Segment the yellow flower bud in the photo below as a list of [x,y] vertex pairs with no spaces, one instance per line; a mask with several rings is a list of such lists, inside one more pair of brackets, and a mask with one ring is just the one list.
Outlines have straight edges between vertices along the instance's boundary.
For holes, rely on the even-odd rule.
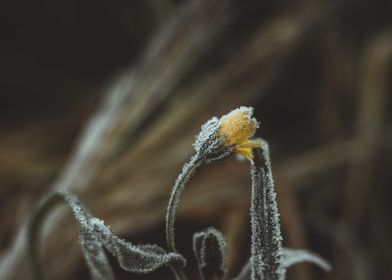
[[218,132],[219,136],[223,139],[225,145],[234,152],[242,155],[252,162],[253,158],[252,148],[259,147],[261,146],[261,140],[257,139],[250,139],[254,134],[259,125],[256,119],[252,117],[253,109],[249,107],[240,107],[223,116],[219,120],[220,124]]

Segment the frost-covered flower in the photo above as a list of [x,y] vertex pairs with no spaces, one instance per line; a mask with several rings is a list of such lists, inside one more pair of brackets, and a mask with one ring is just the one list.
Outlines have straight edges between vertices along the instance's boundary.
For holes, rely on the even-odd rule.
[[202,126],[201,131],[197,137],[194,146],[197,152],[207,161],[212,161],[224,159],[230,156],[234,153],[240,154],[252,162],[253,158],[252,148],[259,147],[261,146],[261,140],[252,138],[259,124],[253,116],[253,108],[242,106],[221,117],[220,119],[214,117]]
[[252,162],[253,157],[252,148],[259,147],[261,146],[261,139],[251,139],[254,135],[255,131],[259,125],[258,121],[253,117],[253,108],[249,107],[240,107],[223,116],[220,119],[220,125],[218,133],[223,139],[225,145],[235,153],[239,153]]

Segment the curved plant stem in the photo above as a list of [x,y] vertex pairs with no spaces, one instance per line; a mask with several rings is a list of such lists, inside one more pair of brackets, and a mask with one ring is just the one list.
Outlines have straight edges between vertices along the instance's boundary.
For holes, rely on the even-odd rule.
[[[176,210],[179,202],[180,197],[184,189],[185,185],[198,167],[202,164],[203,161],[201,156],[199,154],[195,154],[190,160],[189,162],[185,164],[172,189],[169,201],[167,208],[166,219],[166,240],[169,251],[173,252],[177,252],[175,245],[175,239],[174,226]],[[175,274],[178,279],[187,279],[182,269],[177,267],[171,267]]]
[[64,197],[60,193],[56,192],[52,192],[44,199],[42,203],[36,211],[32,216],[27,229],[28,233],[29,242],[28,243],[28,253],[31,260],[33,276],[33,279],[38,280],[44,279],[44,278],[40,263],[40,259],[38,247],[39,247],[39,241],[40,231],[42,228],[42,224],[46,217],[51,211],[55,207],[64,202]]

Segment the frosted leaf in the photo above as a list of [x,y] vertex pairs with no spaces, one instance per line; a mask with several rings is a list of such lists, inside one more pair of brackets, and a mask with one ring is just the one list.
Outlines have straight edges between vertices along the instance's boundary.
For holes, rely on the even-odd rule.
[[[74,212],[81,231],[81,236],[90,238],[97,242],[103,250],[102,247],[106,248],[117,260],[121,268],[127,271],[137,273],[149,273],[163,266],[170,264],[181,267],[185,265],[185,259],[180,255],[176,253],[167,253],[161,248],[154,245],[140,246],[134,245],[131,243],[114,235],[110,229],[103,221],[93,217],[77,205],[72,201],[70,205]],[[104,257],[97,250],[97,254],[93,251],[89,251],[96,257],[96,261],[100,260]],[[90,248],[95,250],[94,246]],[[103,251],[103,254],[106,258],[106,256]]]
[[251,211],[250,209],[252,234],[251,239],[251,256],[250,263],[252,279],[259,279],[280,280],[285,279],[285,267],[283,266],[282,249],[282,237],[280,229],[280,222],[274,186],[274,182],[272,176],[268,145],[264,140],[261,148],[253,148],[254,157],[254,161],[251,166],[252,183],[251,200]]
[[302,262],[307,262],[312,263],[318,266],[324,270],[326,271],[330,271],[331,270],[331,266],[329,263],[319,256],[306,250],[298,249],[294,249],[284,248],[283,251],[283,263],[285,267],[289,267],[295,264]]
[[90,272],[91,278],[97,280],[114,279],[113,273],[105,252],[102,246],[101,242],[90,222],[92,216],[89,212],[79,201],[74,195],[61,190],[49,194],[33,215],[30,221],[28,229],[29,243],[29,253],[31,261],[33,267],[34,279],[44,279],[41,269],[41,265],[39,259],[39,238],[40,231],[46,218],[55,207],[62,203],[66,202],[70,207],[73,213],[79,229],[79,239],[83,254]]
[[219,280],[223,278],[227,271],[227,261],[226,257],[227,253],[227,246],[223,236],[219,231],[211,227],[203,231],[194,234],[193,239],[193,248],[197,261],[198,261],[200,273],[203,280]]
[[[146,273],[151,272],[163,266],[168,265],[183,267],[186,261],[180,254],[174,253],[168,253],[163,249],[155,245],[135,245],[120,238],[113,234],[109,227],[101,220],[92,216],[90,212],[85,208],[75,196],[63,191],[59,191],[51,194],[48,198],[41,206],[33,217],[30,227],[29,235],[32,242],[30,248],[32,260],[34,265],[38,265],[37,241],[39,229],[41,227],[45,217],[52,208],[60,202],[67,202],[72,210],[77,224],[79,228],[79,238],[84,257],[88,266],[91,277],[96,280],[115,279],[112,270],[106,255],[105,249],[112,253],[117,260],[121,268],[127,271],[137,273]],[[40,270],[36,269],[35,275],[37,280],[41,275]]]
[[101,241],[99,237],[96,233],[95,227],[92,225],[91,220],[92,220],[91,215],[84,207],[76,197],[68,193],[63,192],[63,195],[65,200],[71,208],[74,214],[74,216],[79,228],[79,240],[83,253],[84,257],[89,268],[90,274],[93,279],[99,280],[110,279],[115,279],[110,265],[105,252],[102,246]]
[[277,280],[281,280],[285,279],[286,268],[296,263],[303,261],[311,262],[318,265],[327,271],[330,267],[329,264],[319,257],[304,250],[300,250],[282,249],[282,237],[280,229],[280,222],[271,168],[268,143],[263,140],[262,148],[253,148],[254,158],[251,171],[252,179],[251,210],[251,222],[252,232],[251,257],[248,265],[245,266],[238,279],[245,279],[250,274],[252,280],[260,279]]
[[[287,268],[298,263],[304,262],[308,262],[316,265],[322,269],[326,271],[331,271],[331,265],[325,260],[319,256],[313,253],[306,250],[299,249],[295,249],[283,248],[282,251],[283,262],[283,266]],[[238,276],[232,280],[247,280],[251,279],[251,272],[250,261],[248,261],[243,268]],[[262,279],[264,278],[259,278]]]
[[116,257],[121,268],[127,271],[137,273],[148,273],[166,265],[172,265],[178,267],[184,267],[186,262],[182,256],[176,253],[168,253],[163,249],[155,245],[146,245],[136,246],[116,236],[112,235],[107,240],[103,240],[105,248],[109,251]]
[[90,274],[93,279],[114,279],[114,276],[106,255],[99,241],[95,239],[91,236],[93,238],[86,238],[86,234],[80,234],[79,239],[83,253],[84,257],[89,268]]

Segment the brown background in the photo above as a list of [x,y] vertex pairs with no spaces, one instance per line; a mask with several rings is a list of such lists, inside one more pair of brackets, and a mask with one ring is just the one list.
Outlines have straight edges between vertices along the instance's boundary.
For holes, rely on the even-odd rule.
[[[15,249],[12,244],[20,226],[48,189],[57,184],[63,184],[78,195],[97,217],[104,219],[118,234],[135,243],[156,243],[164,246],[164,214],[170,188],[183,165],[192,153],[192,142],[201,125],[212,116],[219,116],[241,105],[252,105],[262,125],[256,134],[269,140],[286,246],[311,249],[332,262],[333,270],[329,275],[311,266],[301,265],[288,271],[290,279],[388,279],[392,273],[391,189],[392,122],[391,105],[392,5],[390,1],[198,1],[197,5],[188,1],[153,0],[43,1],[7,0],[0,2],[0,250],[4,257]],[[181,201],[176,225],[178,246],[188,259],[188,273],[191,279],[198,279],[191,247],[192,233],[212,224],[225,233],[229,246],[230,276],[237,272],[249,254],[249,167],[247,163],[233,160],[202,167],[190,182]],[[65,207],[66,214],[45,239],[43,260],[48,279],[85,279],[89,276],[77,242],[77,230]],[[116,85],[124,93],[122,102],[116,101],[102,137],[94,141],[90,153],[72,161],[81,136],[92,117],[105,115],[106,97],[116,95]],[[24,255],[11,264],[9,279],[30,279],[30,271]],[[165,268],[147,277],[122,273],[113,261],[117,279],[171,279],[171,274]],[[76,166],[73,178],[62,175],[67,166]],[[96,139],[88,133],[84,139]]]

